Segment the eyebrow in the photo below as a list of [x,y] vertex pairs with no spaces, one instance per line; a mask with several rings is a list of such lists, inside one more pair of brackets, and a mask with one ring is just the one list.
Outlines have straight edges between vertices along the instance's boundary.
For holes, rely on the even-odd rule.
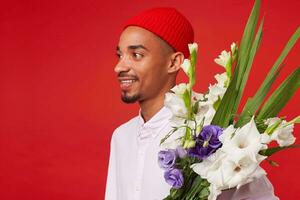
[[[132,50],[140,49],[140,48],[145,50],[148,51],[149,51],[145,46],[141,45],[131,45],[127,47],[127,49]],[[116,49],[118,51],[120,51],[120,47],[118,45]]]

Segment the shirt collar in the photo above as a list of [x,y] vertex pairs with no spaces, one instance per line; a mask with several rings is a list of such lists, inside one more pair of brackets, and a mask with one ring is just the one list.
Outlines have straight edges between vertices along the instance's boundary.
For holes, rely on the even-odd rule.
[[139,133],[138,137],[139,139],[143,139],[151,137],[151,138],[155,138],[169,121],[172,115],[171,111],[167,108],[166,107],[162,107],[151,119],[146,122],[144,122],[144,120],[141,114],[141,110],[139,110],[139,114],[138,118],[139,124]]

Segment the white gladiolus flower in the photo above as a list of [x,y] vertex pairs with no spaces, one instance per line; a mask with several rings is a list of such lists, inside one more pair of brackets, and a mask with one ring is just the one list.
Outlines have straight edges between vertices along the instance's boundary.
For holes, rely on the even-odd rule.
[[210,103],[206,102],[199,102],[199,105],[198,110],[196,115],[199,116],[207,117],[210,107]]
[[215,77],[217,81],[217,83],[209,86],[209,91],[207,95],[206,93],[207,101],[209,102],[213,105],[215,102],[223,98],[223,97],[225,93],[227,88],[225,87],[225,83],[228,79],[228,78],[225,72],[221,74],[217,74]]
[[261,161],[265,159],[265,157],[257,154],[256,162],[253,161],[252,158],[246,155],[237,160],[232,158],[233,156],[224,152],[222,152],[222,148],[216,151],[217,152],[201,162],[202,163],[197,163],[191,166],[194,171],[202,177],[205,178],[219,190],[230,189],[228,188],[239,187],[252,181],[256,178],[260,178],[261,176],[267,174],[259,165]]
[[233,42],[231,45],[231,49],[232,55],[236,55],[235,54],[237,50],[237,46],[236,43]]
[[215,77],[218,82],[218,83],[209,86],[209,92],[204,97],[208,99],[204,102],[200,102],[198,111],[202,111],[196,114],[196,117],[197,121],[202,121],[204,118],[204,125],[209,125],[211,122],[216,112],[215,104],[216,102],[221,100],[223,97],[226,91],[226,89],[224,86],[227,79],[227,77],[226,73],[222,73],[224,74],[217,74]]
[[288,146],[293,145],[296,139],[293,135],[292,133],[294,128],[294,124],[290,124],[290,125],[280,127],[276,130],[275,130],[271,136],[271,139],[276,140],[280,147]]
[[221,194],[221,190],[218,189],[214,184],[210,184],[209,189],[210,193],[208,197],[208,200],[216,200],[218,195]]
[[181,97],[187,89],[188,85],[187,87],[187,84],[183,83],[178,84],[180,85],[176,85],[170,90],[173,91],[177,96]]
[[176,94],[172,93],[166,93],[165,96],[164,105],[170,109],[173,114],[173,115],[181,117],[186,117],[187,113],[187,110],[184,103],[183,99],[177,96]]
[[[266,173],[259,165],[266,157],[262,156],[256,152],[254,160],[252,156],[252,153],[248,153],[240,151],[241,155],[233,154],[232,153],[237,150],[234,146],[229,153],[221,147],[217,152],[213,154],[206,159],[204,159],[201,163],[197,163],[191,166],[194,171],[202,177],[207,179],[213,188],[209,188],[213,191],[219,191],[235,187],[239,188],[239,187],[252,181],[266,174]],[[233,127],[231,127],[227,130],[227,134],[222,138],[229,144],[228,140],[232,140],[230,135],[233,134]],[[210,199],[216,199],[217,195],[212,195]]]
[[186,129],[182,128],[176,131],[168,138],[161,144],[162,147],[166,149],[176,149],[177,147],[182,145],[182,141],[181,139],[185,134],[185,130]]
[[173,115],[170,119],[169,121],[170,121],[172,127],[179,127],[183,125],[190,127],[192,129],[196,129],[196,126],[195,121],[189,120],[186,119],[182,117],[178,117]]
[[186,119],[182,117],[178,117],[174,115],[170,118],[169,122],[170,121],[172,127],[178,127],[183,125],[185,120]]
[[221,99],[224,95],[226,91],[226,88],[222,87],[221,87],[217,84],[213,84],[215,85],[210,85],[209,88],[209,93],[205,96],[209,99],[207,100],[210,101],[213,103],[219,99]]
[[223,133],[219,136],[219,140],[224,144],[226,140],[227,141],[230,140],[233,136],[236,130],[233,125],[228,126],[224,131],[223,129]]
[[222,189],[237,187],[238,188],[243,185],[253,181],[254,178],[258,178],[267,173],[259,166],[259,165],[261,161],[265,159],[265,157],[258,154],[257,153],[256,158],[257,162],[253,161],[253,160],[249,155],[245,155],[238,160],[229,158],[229,155],[226,160],[222,166],[223,168],[223,172],[224,186]]
[[[191,166],[194,171],[202,177],[207,179],[212,185],[210,189],[214,192],[235,187],[239,187],[250,182],[254,179],[266,174],[266,173],[259,165],[266,157],[259,154],[259,151],[265,147],[265,145],[261,144],[261,136],[257,129],[253,117],[250,122],[242,127],[243,128],[236,129],[231,125],[225,129],[219,138],[223,145],[220,149],[200,163],[196,163]],[[216,199],[217,195],[212,194],[211,199]]]
[[201,122],[202,122],[204,118],[204,126],[210,124],[216,112],[214,108],[213,109],[213,104],[209,102],[200,102],[198,112],[195,117],[196,117],[196,121]]
[[191,69],[191,64],[189,59],[184,59],[184,61],[181,66],[181,67],[185,73],[189,76],[189,72]]
[[225,69],[227,65],[230,60],[231,54],[230,56],[230,52],[228,52],[224,50],[223,50],[219,56],[219,57],[214,60],[215,62],[221,66],[223,66]]
[[196,43],[191,43],[193,44],[188,44],[189,51],[191,54],[194,50],[195,51],[197,52],[198,50],[198,44]]
[[243,127],[236,130],[232,138],[232,139],[224,141],[222,148],[223,151],[230,155],[237,160],[238,160],[245,155],[247,155],[251,157],[254,162],[256,161],[256,156],[263,146],[263,144],[261,144],[261,135],[257,129],[255,123],[254,118],[252,118],[250,122],[243,126]]
[[200,100],[203,101],[204,99],[204,95],[203,94],[192,91],[192,101],[195,102]]
[[265,133],[261,134],[261,143],[265,144],[269,144],[272,140],[270,136],[271,135],[269,135]]
[[191,165],[191,167],[195,173],[199,174],[201,177],[207,179],[210,183],[214,185],[218,188],[222,188],[224,184],[222,176],[222,167],[223,163],[226,158],[226,154],[219,149],[215,153],[211,155],[207,158],[202,161],[202,162]]
[[232,125],[225,129],[219,140],[222,141],[223,145],[220,149],[222,151],[227,155],[227,162],[224,162],[224,175],[224,179],[227,184],[229,188],[237,186],[238,187],[251,181],[255,178],[262,176],[265,172],[260,169],[259,164],[267,157],[259,155],[259,151],[266,147],[261,142],[261,135],[257,129],[255,122],[253,117],[250,122],[243,126],[242,128],[236,129]]
[[225,87],[225,83],[228,79],[226,72],[225,72],[221,74],[217,74],[214,76],[217,81],[218,86],[223,87]]
[[[276,117],[275,118],[271,118],[266,120],[265,124],[269,125],[268,126],[268,128],[276,123],[280,123],[274,130],[274,131],[270,133],[269,138],[270,141],[274,140],[278,143],[280,147],[288,146],[292,145],[295,141],[296,139],[293,135],[292,133],[294,128],[294,124],[289,124],[284,120],[279,119],[281,118]],[[265,132],[264,134],[266,134]]]
[[267,118],[269,119],[265,120],[265,124],[269,126],[268,127],[282,120],[278,117],[274,117],[272,118]]

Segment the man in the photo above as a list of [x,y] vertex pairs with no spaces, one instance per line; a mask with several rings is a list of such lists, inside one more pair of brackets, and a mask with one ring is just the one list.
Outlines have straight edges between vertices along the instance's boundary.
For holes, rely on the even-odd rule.
[[[160,200],[167,196],[171,187],[164,181],[163,172],[159,167],[157,163],[157,156],[160,149],[159,142],[170,129],[169,120],[172,114],[168,108],[164,107],[164,96],[176,83],[176,76],[184,59],[189,56],[188,43],[192,43],[194,39],[193,28],[187,19],[174,8],[155,8],[144,12],[130,19],[125,25],[117,47],[117,53],[119,61],[115,68],[118,79],[120,83],[122,100],[126,103],[131,103],[138,102],[140,106],[140,111],[138,116],[117,128],[113,134],[111,142],[111,149],[105,199],[108,200]],[[235,189],[224,191],[217,199],[233,199],[237,200],[242,199],[277,199],[273,194],[273,187],[265,177],[242,187],[238,190]]]

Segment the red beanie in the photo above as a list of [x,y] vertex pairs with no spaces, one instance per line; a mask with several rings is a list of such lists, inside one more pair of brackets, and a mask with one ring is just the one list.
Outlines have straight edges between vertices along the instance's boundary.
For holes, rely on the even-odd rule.
[[147,10],[143,12],[128,20],[125,25],[124,29],[129,26],[136,26],[141,27],[155,34],[161,38],[177,51],[184,53],[185,58],[189,58],[189,53],[188,44],[193,43],[194,39],[194,32],[192,27],[189,21],[180,13],[176,9],[172,8],[152,8],[154,9]]

